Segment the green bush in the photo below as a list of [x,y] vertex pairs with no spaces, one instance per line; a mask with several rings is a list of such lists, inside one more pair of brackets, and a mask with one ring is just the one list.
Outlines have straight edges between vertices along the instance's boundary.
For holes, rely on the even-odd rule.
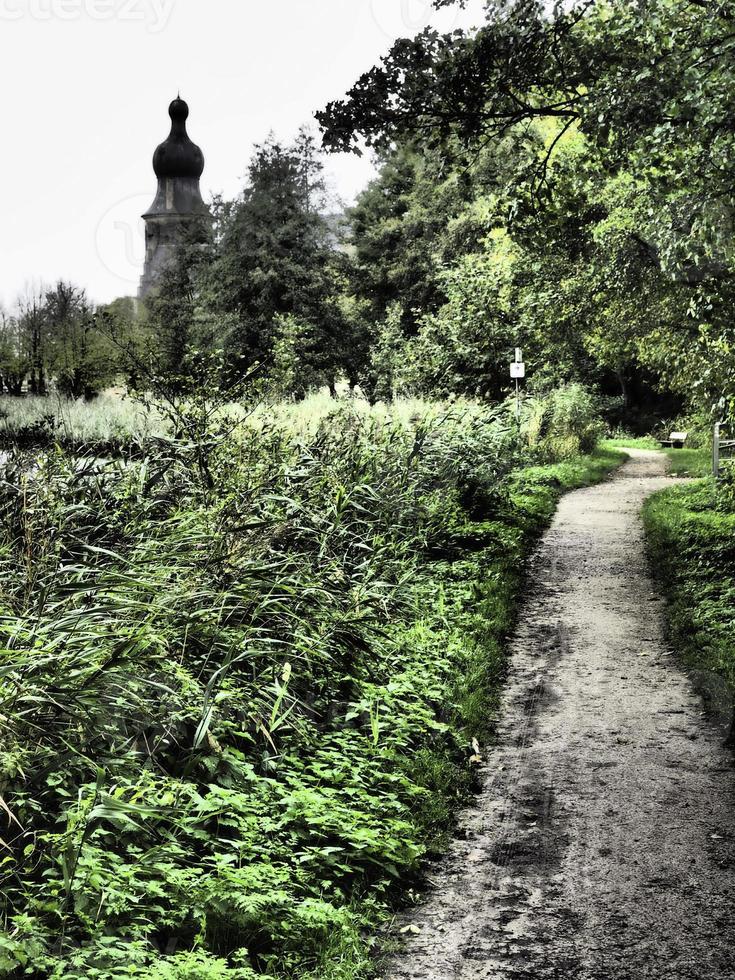
[[553,462],[593,452],[606,430],[597,398],[586,388],[578,384],[570,384],[559,388],[542,398],[531,398],[526,404],[524,416],[523,429],[528,444],[543,462]]

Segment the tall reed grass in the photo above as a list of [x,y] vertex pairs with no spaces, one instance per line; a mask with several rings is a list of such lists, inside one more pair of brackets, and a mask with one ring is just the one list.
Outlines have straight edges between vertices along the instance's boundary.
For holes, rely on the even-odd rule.
[[553,479],[523,480],[519,470],[530,460],[505,410],[467,402],[427,406],[413,401],[379,409],[317,400],[260,411],[234,430],[218,427],[200,445],[160,438],[149,455],[109,460],[56,447],[36,453],[33,466],[11,452],[0,483],[0,561],[3,649],[0,665],[0,776],[2,901],[0,973],[13,978],[249,978],[260,976],[353,980],[370,974],[368,934],[420,873],[422,855],[437,847],[472,780],[477,743],[487,736],[503,667],[502,638],[508,629],[523,553],[551,508]]

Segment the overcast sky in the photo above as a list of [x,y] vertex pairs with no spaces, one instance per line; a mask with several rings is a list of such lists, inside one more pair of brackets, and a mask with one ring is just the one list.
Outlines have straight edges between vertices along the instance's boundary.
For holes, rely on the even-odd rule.
[[[135,293],[143,259],[143,224],[139,217],[153,199],[156,184],[151,165],[152,151],[168,134],[167,106],[179,90],[190,106],[189,135],[203,148],[207,163],[202,183],[205,198],[218,191],[233,197],[241,186],[252,145],[273,131],[287,139],[327,101],[341,97],[358,75],[374,64],[396,36],[405,36],[426,25],[430,15],[430,0],[0,0],[0,112],[4,150],[0,186],[0,302],[9,307],[28,281],[68,279],[86,287],[91,298],[99,302]],[[338,193],[348,202],[372,175],[369,160],[334,156],[327,161]],[[483,0],[471,0],[468,11],[434,13],[433,22],[443,30],[481,22]]]

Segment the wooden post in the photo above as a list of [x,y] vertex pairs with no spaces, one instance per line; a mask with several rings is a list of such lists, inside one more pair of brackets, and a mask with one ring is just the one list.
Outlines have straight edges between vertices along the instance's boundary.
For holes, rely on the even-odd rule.
[[720,467],[720,423],[718,422],[714,425],[713,442],[713,477],[718,480]]

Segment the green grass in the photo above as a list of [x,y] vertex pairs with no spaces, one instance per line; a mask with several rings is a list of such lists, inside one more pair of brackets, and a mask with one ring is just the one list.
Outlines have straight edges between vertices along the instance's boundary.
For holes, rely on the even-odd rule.
[[37,429],[42,426],[59,438],[73,438],[80,442],[108,442],[122,438],[133,438],[142,439],[165,434],[166,427],[159,413],[154,409],[147,409],[132,399],[110,394],[100,396],[92,401],[76,400],[54,395],[44,397],[28,396],[24,397],[0,396],[0,437],[21,431]]
[[565,491],[599,482],[605,478],[626,460],[626,454],[618,448],[609,446],[606,440],[593,454],[539,467],[528,467],[519,471],[532,481],[536,477],[543,482],[550,482]]
[[[287,423],[292,430],[307,433],[313,430],[338,407],[347,408],[361,418],[369,417],[384,423],[395,422],[408,426],[418,417],[431,418],[439,417],[447,409],[444,404],[414,397],[401,397],[388,404],[382,402],[372,405],[366,400],[347,391],[341,393],[337,399],[332,398],[327,391],[313,392],[302,401],[269,403],[257,407],[251,417],[251,425],[260,425],[274,420]],[[472,414],[477,404],[469,399],[459,398],[454,403],[459,410],[464,409]]]
[[703,480],[689,485],[672,487],[651,497],[644,506],[644,519],[652,565],[669,600],[667,619],[672,643],[686,665],[699,671],[704,671],[722,679],[731,692],[735,691],[735,531],[735,514],[715,490],[711,480]]
[[624,448],[629,447],[633,448],[657,450],[662,448],[660,442],[651,435],[638,437],[632,436],[609,438],[603,441],[603,446],[611,448]]
[[423,859],[445,846],[455,813],[473,791],[475,742],[491,742],[506,667],[505,647],[522,590],[524,564],[565,490],[604,478],[624,457],[610,450],[545,466],[526,466],[504,412],[475,404],[432,406],[422,419],[419,402],[378,409],[326,403],[281,407],[276,422],[256,421],[231,440],[157,446],[147,458],[102,459],[55,447],[38,453],[31,473],[11,460],[0,483],[0,565],[3,647],[0,701],[6,722],[0,754],[0,795],[17,820],[4,829],[0,974],[18,980],[32,961],[37,977],[81,975],[91,980],[168,980],[174,978],[361,980],[371,975],[374,932],[421,881]]
[[[80,446],[106,448],[113,446],[123,447],[130,442],[141,444],[171,435],[172,427],[164,413],[152,404],[112,390],[90,401],[68,398],[55,394],[44,396],[0,396],[0,444],[9,445],[18,443],[30,447],[57,443],[72,448]],[[309,439],[334,411],[348,411],[358,419],[370,419],[383,424],[398,424],[410,429],[417,418],[436,419],[445,411],[447,406],[418,398],[399,398],[389,405],[383,404],[371,405],[365,400],[345,392],[336,400],[327,392],[316,392],[299,402],[262,403],[251,409],[233,402],[217,410],[216,417],[226,417],[229,421],[257,431],[274,426],[287,429],[292,434]],[[456,399],[455,409],[473,415],[477,404],[468,399]]]
[[711,450],[704,449],[666,449],[665,452],[669,459],[669,473],[673,476],[698,478],[712,476],[712,459]]

